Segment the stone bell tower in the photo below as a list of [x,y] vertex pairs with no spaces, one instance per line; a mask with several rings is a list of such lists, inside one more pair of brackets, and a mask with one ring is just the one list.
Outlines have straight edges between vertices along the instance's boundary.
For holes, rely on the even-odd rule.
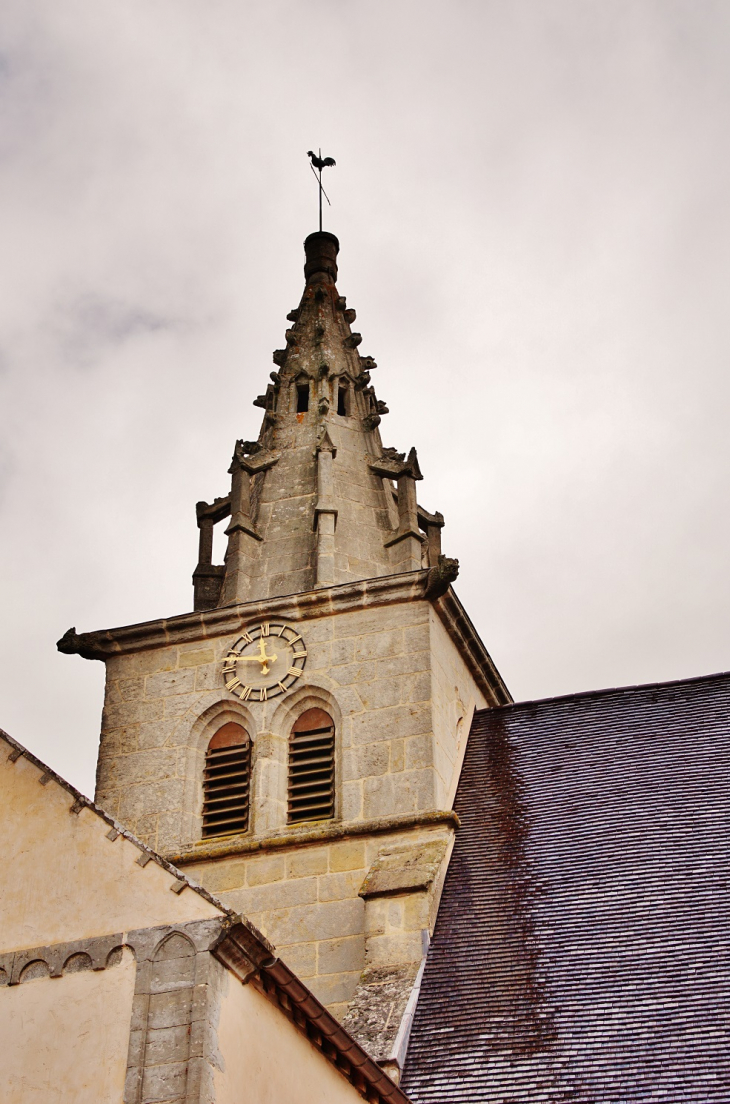
[[[383,447],[378,426],[387,409],[370,383],[376,361],[359,353],[361,335],[351,330],[356,315],[336,289],[338,240],[321,231],[306,239],[305,288],[264,393],[255,400],[264,417],[257,440],[235,442],[228,495],[196,505],[201,547],[194,582],[194,612],[132,626],[63,636],[59,649],[106,662],[106,694],[99,753],[96,800],[125,826],[262,929],[282,956],[373,1055],[397,1076],[407,1032],[407,1008],[433,924],[457,821],[452,804],[472,711],[512,700],[452,587],[459,565],[441,554],[442,515],[419,506],[416,485],[422,478],[415,449],[407,453]],[[213,526],[225,521],[228,543],[224,566],[212,564]]]

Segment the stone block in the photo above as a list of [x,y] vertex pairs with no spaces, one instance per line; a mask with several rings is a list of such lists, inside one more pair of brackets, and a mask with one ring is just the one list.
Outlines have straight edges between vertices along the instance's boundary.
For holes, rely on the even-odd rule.
[[404,639],[403,630],[399,628],[370,634],[359,638],[355,641],[354,654],[355,662],[379,659],[397,655],[404,651]]
[[[125,825],[131,820],[155,810],[160,813],[180,809],[182,805],[184,784],[182,779],[170,779],[162,783],[142,783],[127,786],[119,793],[119,818]],[[98,801],[106,808],[106,799],[100,796]]]
[[354,656],[354,641],[351,639],[337,639],[332,641],[331,652],[331,662],[333,666],[337,666],[352,663]]
[[403,899],[403,925],[406,930],[420,932],[424,929],[430,927],[431,913],[431,894],[424,892],[411,893]]
[[365,845],[362,840],[347,840],[334,842],[331,846],[329,858],[331,872],[339,872],[364,869],[366,864]]
[[200,694],[192,693],[175,695],[164,699],[164,715],[166,719],[177,718],[181,717],[191,709],[196,708],[200,698]]
[[343,1022],[350,1006],[350,1001],[337,1002],[333,1002],[327,1006],[331,1015],[341,1023]]
[[132,724],[157,721],[163,719],[163,702],[160,700],[150,701],[124,702],[113,705],[105,705],[103,713],[102,730],[114,729]]
[[362,934],[364,924],[364,903],[359,898],[349,901],[306,905],[270,914],[264,926],[264,930],[273,943],[279,947],[322,939],[330,939]]
[[303,905],[311,904],[317,901],[317,877],[277,881],[267,885],[251,886],[246,888],[243,895],[244,911],[268,912]]
[[431,658],[427,650],[426,651],[410,652],[376,661],[374,679],[385,679],[425,672],[430,672],[431,666]]
[[144,750],[161,747],[172,742],[172,738],[177,726],[177,722],[173,720],[166,720],[138,725],[138,733],[137,742],[140,750]]
[[400,929],[390,929],[387,933],[368,937],[367,948],[368,966],[379,966],[400,963],[419,963],[423,955],[421,931],[408,931]]
[[370,682],[376,677],[376,665],[372,662],[356,662],[356,663],[339,666],[333,669],[330,673],[332,678],[338,685],[343,686]]
[[211,664],[215,662],[216,657],[212,648],[200,649],[195,649],[179,648],[178,666],[181,668],[199,667],[205,664]]
[[323,902],[347,900],[357,896],[362,880],[362,869],[322,875],[318,879],[318,899]]
[[430,767],[433,763],[433,738],[431,733],[410,737],[405,740],[405,766],[407,770]]
[[363,817],[368,818],[420,811],[433,808],[434,777],[431,770],[414,770],[378,777],[367,778],[363,782]]
[[345,821],[357,820],[362,818],[363,814],[363,787],[362,780],[358,780],[343,782],[341,789],[340,807],[342,816]]
[[314,620],[306,622],[299,626],[299,630],[306,641],[307,645],[333,640],[333,627],[332,620],[328,619],[324,620]]
[[123,662],[126,669],[123,676],[120,672],[119,677],[138,675],[146,675],[154,672],[175,670],[177,663],[177,649],[169,647],[136,653],[123,657],[119,657],[120,662]]
[[404,651],[409,652],[428,651],[430,648],[430,627],[427,621],[425,623],[417,625],[404,629]]
[[[410,627],[422,623],[428,633],[428,603],[410,602],[393,607],[392,611],[381,607],[369,610],[359,610],[348,616],[334,618],[334,637],[360,637],[367,634],[380,634],[388,627],[407,627],[405,631],[410,631]],[[393,619],[389,625],[389,618]]]
[[390,744],[387,740],[376,744],[371,744],[356,748],[353,752],[355,760],[356,777],[363,778],[387,774],[390,767]]
[[123,1098],[124,1104],[137,1104],[140,1098],[140,1094],[142,1078],[142,1069],[138,1066],[129,1066],[126,1071]]
[[138,818],[135,825],[134,834],[144,843],[156,850],[158,845],[157,837],[158,833],[158,816],[153,813]]
[[383,934],[389,929],[389,908],[390,902],[384,898],[375,898],[368,901],[367,908],[365,914],[365,932],[368,942],[373,936]]
[[276,855],[260,858],[255,858],[248,860],[246,868],[247,883],[250,887],[268,883],[282,881],[286,876],[286,864],[284,855]]
[[195,669],[179,669],[171,672],[160,672],[146,676],[145,681],[145,695],[146,699],[167,698],[174,695],[192,692],[195,687]]
[[317,944],[317,972],[321,975],[346,972],[361,972],[364,966],[365,958],[365,940],[363,935],[343,939],[323,940]]
[[188,1024],[190,1021],[193,989],[185,988],[183,989],[150,994],[147,1021],[147,1026],[151,1029],[161,1029],[175,1027]]
[[153,962],[150,967],[150,979],[149,986],[151,994],[182,989],[193,985],[195,978],[195,955],[188,957]]
[[405,767],[405,742],[402,738],[390,741],[390,769],[392,773],[403,771]]
[[195,691],[205,691],[219,689],[223,687],[223,679],[220,664],[212,664],[203,666],[196,668],[195,687]]
[[179,1062],[145,1067],[143,1075],[142,1098],[146,1104],[156,1104],[156,1102],[172,1102],[177,1096],[184,1099],[186,1091],[187,1071],[187,1062]]
[[147,1035],[145,1053],[145,1065],[173,1062],[185,1062],[189,1055],[189,1024],[147,1030]]
[[204,881],[205,888],[214,894],[242,888],[245,884],[247,859],[228,859],[197,868],[193,867],[188,869],[192,877]]
[[323,847],[304,848],[288,856],[286,861],[288,878],[297,878],[311,876],[326,873],[328,869],[328,849]]
[[330,643],[326,641],[321,643],[313,643],[306,640],[308,653],[307,662],[307,667],[311,670],[328,670],[331,665],[331,660]]
[[138,993],[133,996],[132,1012],[130,1026],[130,1030],[146,1030],[148,1019],[148,1010],[150,998],[148,994],[144,993]]
[[356,689],[362,707],[367,710],[371,710],[400,705],[404,697],[404,688],[402,679],[395,677],[389,677],[384,679],[377,679],[364,684],[358,684]]
[[177,749],[156,749],[143,752],[137,752],[114,758],[109,764],[105,763],[105,779],[126,786],[138,783],[175,777],[177,773]]
[[127,1064],[134,1066],[142,1066],[144,1059],[146,1034],[146,1030],[143,1028],[130,1030]]
[[180,810],[161,812],[157,818],[157,851],[164,852],[176,849],[180,842],[180,836],[182,820]]
[[352,718],[351,723],[352,740],[354,745],[368,744],[373,742],[417,735],[431,732],[431,710],[428,704],[415,703],[411,705],[404,705],[368,711]]
[[301,978],[309,978],[317,974],[317,942],[301,943],[289,946],[281,956],[289,967]]
[[430,673],[422,672],[407,680],[405,688],[405,699],[409,702],[421,702],[429,700],[432,695],[432,681]]
[[[445,838],[394,844],[388,843],[382,846],[359,891],[360,895],[367,898],[416,890],[427,890],[437,876],[446,853],[447,843]],[[415,895],[411,892],[407,894],[409,900]]]
[[119,695],[119,700],[124,701],[133,701],[140,700],[144,695],[144,679],[140,676],[135,677],[118,679],[116,685]]
[[310,980],[309,986],[316,997],[325,1005],[335,1002],[342,1002],[351,1000],[355,993],[360,976],[359,971],[345,974],[319,975]]

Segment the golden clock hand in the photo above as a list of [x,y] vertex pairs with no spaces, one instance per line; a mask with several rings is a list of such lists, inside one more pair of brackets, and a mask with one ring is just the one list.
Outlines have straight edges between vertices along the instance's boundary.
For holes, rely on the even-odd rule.
[[278,656],[273,653],[269,655],[266,652],[264,639],[260,639],[259,644],[259,655],[250,656],[228,655],[228,662],[258,662],[261,666],[261,674],[265,675],[269,673],[269,664],[276,662]]
[[276,662],[277,658],[276,654],[267,655],[265,645],[265,641],[262,636],[259,640],[259,647],[261,667],[261,674],[264,675],[268,674],[269,670],[269,663]]

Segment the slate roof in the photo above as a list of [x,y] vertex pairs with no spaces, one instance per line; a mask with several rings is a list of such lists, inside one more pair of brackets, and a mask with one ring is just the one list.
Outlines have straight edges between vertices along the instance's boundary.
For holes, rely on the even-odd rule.
[[482,711],[474,717],[455,805],[461,819],[416,1012],[402,1087],[415,1104],[483,1102],[626,1104],[630,1101],[730,1102],[730,675],[725,674],[680,682],[591,693]]

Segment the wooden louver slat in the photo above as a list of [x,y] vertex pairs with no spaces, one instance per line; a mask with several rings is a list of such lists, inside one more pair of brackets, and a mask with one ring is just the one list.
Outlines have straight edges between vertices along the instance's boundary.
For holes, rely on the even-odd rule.
[[294,726],[290,737],[289,754],[288,823],[330,818],[334,815],[334,794],[335,776],[334,765],[335,743],[335,730],[333,721],[322,709],[312,709],[303,714]]
[[222,727],[211,740],[206,756],[203,778],[203,837],[246,831],[248,827],[250,788],[250,741],[247,733],[240,725],[230,722]]

